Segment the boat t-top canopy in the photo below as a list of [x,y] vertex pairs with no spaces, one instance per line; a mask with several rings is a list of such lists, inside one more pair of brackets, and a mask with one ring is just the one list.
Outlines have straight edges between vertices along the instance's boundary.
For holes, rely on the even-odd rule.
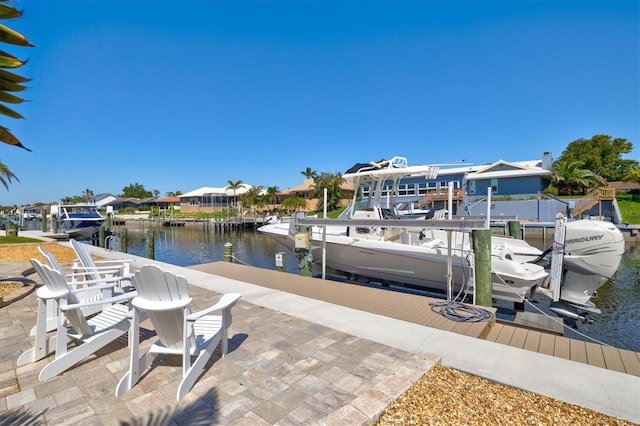
[[[435,179],[439,173],[439,168],[435,166],[424,165],[414,166],[409,166],[406,157],[395,156],[391,159],[378,162],[372,162],[368,164],[359,164],[352,168],[342,176],[345,181],[356,185],[376,181],[386,180],[390,179],[396,181],[406,177],[418,177],[423,176],[427,179]],[[361,166],[356,171],[350,172],[357,166]]]
[[[353,201],[354,210],[357,208],[360,192],[357,188],[364,187],[368,187],[368,197],[364,207],[369,208],[376,206],[382,207],[382,198],[384,194],[388,195],[386,206],[396,205],[396,199],[398,195],[398,185],[403,178],[412,177],[423,177],[427,180],[434,179],[438,176],[439,167],[429,165],[409,166],[406,157],[395,156],[389,160],[385,160],[378,162],[372,162],[368,165],[364,164],[360,164],[353,167],[349,170],[353,170],[358,167],[356,171],[342,176],[345,181],[352,184],[355,189]],[[389,186],[385,185],[386,182],[390,182]]]

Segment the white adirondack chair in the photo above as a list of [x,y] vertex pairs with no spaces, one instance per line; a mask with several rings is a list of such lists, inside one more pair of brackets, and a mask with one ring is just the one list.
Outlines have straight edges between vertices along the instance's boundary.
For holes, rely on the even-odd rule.
[[[228,329],[232,320],[231,309],[242,295],[235,293],[224,294],[215,305],[192,314],[190,310],[192,300],[189,296],[187,282],[185,278],[163,270],[154,265],[146,265],[134,275],[133,281],[139,295],[130,302],[134,308],[130,338],[131,353],[129,370],[118,383],[115,394],[119,396],[136,384],[140,376],[151,363],[156,354],[170,354],[182,356],[183,377],[177,392],[177,401],[181,401],[193,386],[217,346],[221,344],[222,357],[228,352]],[[139,355],[139,317],[141,312],[147,313],[160,339],[144,354]],[[222,315],[208,315],[215,311],[220,311]],[[197,357],[192,365],[190,357]]]
[[[39,331],[36,335],[36,341],[33,347],[24,352],[19,358],[17,364],[21,365],[42,359],[55,350],[55,359],[45,366],[41,371],[39,377],[41,381],[49,379],[65,371],[119,337],[129,331],[131,313],[130,306],[120,303],[131,299],[137,295],[134,291],[116,296],[108,300],[102,299],[94,302],[80,303],[77,294],[82,292],[83,288],[73,290],[69,284],[64,274],[42,263],[36,259],[32,259],[31,263],[45,282],[45,286],[38,289],[38,315],[45,313],[46,300],[53,299],[58,303],[59,311],[57,333],[48,340],[46,336],[45,321],[38,321]],[[88,320],[81,309],[94,304],[103,305],[108,302],[110,306]],[[67,350],[68,340],[73,340],[76,346]]]
[[74,239],[70,239],[71,245],[78,259],[74,264],[74,271],[83,271],[90,274],[91,279],[98,279],[101,277],[118,275],[122,280],[122,287],[125,288],[130,285],[130,280],[132,275],[130,269],[131,260],[106,260],[94,261],[86,247],[86,245]]
[[[78,288],[92,286],[92,290],[87,288],[82,291],[81,303],[86,303],[101,299],[107,299],[123,292],[120,286],[121,277],[117,276],[112,276],[108,274],[103,277],[98,276],[93,272],[76,272],[65,275],[71,279],[70,285],[74,291]],[[46,333],[57,328],[58,306],[55,299],[49,298],[46,302],[46,316],[38,316],[37,320],[46,319]],[[53,254],[38,246],[38,249],[48,264],[52,269],[57,270],[64,274],[65,272],[63,268]],[[88,305],[82,310],[86,317],[99,312],[104,308],[108,307],[109,304],[103,305]],[[30,331],[30,335],[35,336],[38,329],[38,323]],[[112,284],[110,285],[104,285],[99,288],[95,287],[93,279],[99,284]]]

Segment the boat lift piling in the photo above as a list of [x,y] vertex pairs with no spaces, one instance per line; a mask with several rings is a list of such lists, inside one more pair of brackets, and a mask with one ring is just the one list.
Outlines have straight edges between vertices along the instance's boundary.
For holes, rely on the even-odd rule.
[[491,308],[492,304],[491,252],[491,229],[478,229],[472,231],[472,240],[474,255],[475,288],[474,295],[475,295],[474,304]]

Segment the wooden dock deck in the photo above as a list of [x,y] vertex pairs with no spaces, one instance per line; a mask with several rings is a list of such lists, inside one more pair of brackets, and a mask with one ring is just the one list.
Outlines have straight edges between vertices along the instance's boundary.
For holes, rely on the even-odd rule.
[[[381,315],[489,341],[566,359],[640,377],[640,353],[582,341],[539,331],[495,322],[455,322],[431,310],[429,303],[443,301],[424,296],[368,287],[359,285],[305,277],[287,273],[226,262],[216,262],[207,264],[193,266],[189,268],[250,283]],[[495,313],[495,309],[489,307],[490,312]]]

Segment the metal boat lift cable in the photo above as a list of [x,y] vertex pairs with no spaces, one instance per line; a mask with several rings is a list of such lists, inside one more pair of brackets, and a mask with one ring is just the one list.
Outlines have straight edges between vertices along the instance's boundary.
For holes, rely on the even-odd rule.
[[473,305],[468,305],[460,302],[450,301],[444,301],[442,302],[430,302],[431,310],[441,315],[450,320],[458,322],[475,322],[488,321],[492,320],[494,316],[491,312]]
[[243,261],[239,259],[233,254],[231,254],[231,258],[241,264],[247,266],[252,266]]
[[[439,302],[430,302],[431,310],[441,315],[450,320],[458,322],[474,322],[489,321],[494,318],[494,314],[487,310],[476,306],[462,303],[469,293],[469,288],[466,276],[466,270],[471,267],[467,257],[467,266],[462,268],[463,280],[458,294],[451,300]],[[464,238],[465,232],[463,232],[461,246],[464,247]]]

